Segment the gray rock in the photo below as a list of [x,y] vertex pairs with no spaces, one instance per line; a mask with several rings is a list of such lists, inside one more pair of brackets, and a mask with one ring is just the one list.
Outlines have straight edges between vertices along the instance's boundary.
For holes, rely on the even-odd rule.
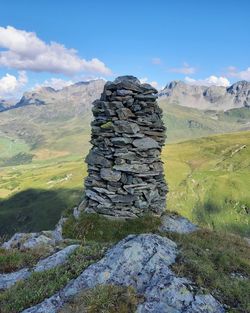
[[2,248],[7,249],[18,249],[22,250],[31,249],[41,246],[54,246],[55,244],[55,240],[46,236],[41,233],[15,233],[10,240],[4,243],[3,242]]
[[159,148],[159,146],[158,142],[153,139],[149,137],[147,137],[140,139],[136,139],[133,141],[133,145],[140,150],[146,150],[150,149]]
[[16,282],[27,278],[30,276],[30,272],[28,268],[25,268],[18,271],[11,273],[4,274],[0,274],[0,290],[8,289],[9,288],[15,284],[16,284]]
[[11,273],[4,274],[0,274],[0,290],[8,289],[9,288],[14,285],[19,281],[26,279],[31,275],[33,271],[36,272],[40,272],[48,270],[60,265],[61,265],[66,262],[70,254],[71,254],[80,246],[78,245],[71,245],[67,247],[48,257],[44,259],[39,261],[33,268],[29,269],[30,268],[25,268],[15,272]]
[[111,202],[116,203],[131,204],[135,201],[135,197],[131,195],[110,195],[109,198],[113,201]]
[[[55,243],[57,243],[63,241],[62,230],[63,232],[63,227],[64,223],[68,220],[67,219],[66,217],[61,217],[56,226],[54,230],[53,232],[52,230],[52,237],[55,241]],[[78,215],[79,218],[80,213],[80,209],[77,213],[77,210],[75,210],[79,208],[74,208],[74,216]]]
[[56,313],[64,304],[68,300],[79,292],[96,286],[100,284],[109,284],[127,286],[133,286],[145,299],[144,303],[140,304],[137,309],[137,313],[192,313],[223,313],[224,309],[220,303],[210,295],[203,295],[199,294],[191,287],[193,283],[184,278],[178,277],[170,270],[170,265],[174,263],[177,253],[177,248],[174,242],[166,238],[161,237],[157,235],[146,234],[144,235],[130,235],[110,249],[106,254],[103,259],[96,263],[91,265],[76,279],[67,284],[64,289],[34,307],[24,310],[23,313]]
[[125,163],[127,164],[118,165],[114,165],[113,168],[117,170],[122,172],[137,173],[142,173],[149,170],[149,169],[148,165],[144,164],[129,164]]
[[111,206],[111,202],[106,199],[103,197],[102,197],[97,193],[91,190],[87,190],[89,189],[85,190],[85,193],[87,197],[99,203],[104,204],[104,203],[110,207]]
[[119,96],[125,96],[133,94],[133,91],[124,89],[120,89],[116,91],[116,94]]
[[121,108],[117,110],[116,111],[120,120],[125,120],[129,118],[129,117],[133,117],[136,115],[128,108]]
[[128,144],[132,143],[132,139],[128,137],[114,137],[116,138],[112,138],[111,141],[114,145],[123,146],[124,146]]
[[113,195],[116,193],[114,192],[113,192],[104,188],[97,187],[93,187],[93,189],[99,193],[109,195]]
[[102,179],[112,182],[116,182],[120,180],[121,178],[121,172],[107,168],[102,168],[100,172],[100,175]]
[[65,263],[68,258],[68,256],[74,252],[79,246],[80,245],[71,245],[67,247],[48,257],[44,259],[39,261],[33,269],[34,272],[41,272],[47,270],[48,270],[64,263]]
[[187,219],[181,216],[174,214],[169,214],[167,215],[163,215],[161,219],[162,223],[161,227],[160,228],[161,231],[174,232],[182,234],[189,233],[193,232],[198,230],[198,226],[192,223]]
[[135,134],[139,132],[140,130],[139,126],[135,123],[128,122],[128,121],[121,120],[119,121],[115,121],[115,123],[114,130],[118,133],[128,133]]
[[112,165],[112,162],[101,155],[92,150],[92,152],[91,150],[86,158],[86,162],[90,165],[99,165],[103,167],[108,167]]

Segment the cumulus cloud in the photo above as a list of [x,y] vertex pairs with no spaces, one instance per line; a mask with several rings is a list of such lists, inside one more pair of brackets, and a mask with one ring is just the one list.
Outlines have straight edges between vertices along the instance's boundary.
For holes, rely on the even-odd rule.
[[152,58],[152,63],[155,65],[160,65],[162,62],[160,58],[156,57],[154,58]]
[[15,96],[17,92],[18,92],[25,86],[28,81],[28,79],[25,72],[24,71],[20,71],[18,74],[18,77],[8,74],[8,73],[0,79],[0,97],[8,97]]
[[246,68],[245,70],[239,71],[236,67],[230,66],[228,69],[228,76],[236,78],[242,80],[246,80],[250,81],[250,67]]
[[74,81],[70,80],[65,80],[58,78],[51,78],[49,79],[44,81],[43,83],[35,85],[34,89],[38,89],[44,87],[51,87],[56,90],[58,90],[71,85],[74,84]]
[[204,79],[199,79],[197,80],[189,77],[185,77],[185,81],[190,84],[195,85],[210,86],[214,85],[215,86],[222,86],[227,87],[230,85],[230,81],[225,77],[219,77],[212,75]]
[[147,83],[153,86],[154,88],[159,89],[159,87],[158,82],[154,81],[149,81],[147,77],[144,77],[139,79],[141,83]]
[[37,37],[36,33],[20,30],[10,26],[5,27],[0,27],[0,48],[6,49],[4,51],[0,51],[0,66],[1,66],[23,70],[29,70],[39,72],[43,72],[60,73],[70,75],[80,72],[96,73],[104,75],[110,75],[111,71],[103,62],[96,58],[90,60],[86,60],[79,57],[76,50],[67,48],[63,45],[55,42],[46,43]]
[[169,69],[170,72],[182,74],[188,75],[193,74],[196,72],[196,68],[191,66],[187,63],[184,63],[182,67],[178,67],[172,68]]

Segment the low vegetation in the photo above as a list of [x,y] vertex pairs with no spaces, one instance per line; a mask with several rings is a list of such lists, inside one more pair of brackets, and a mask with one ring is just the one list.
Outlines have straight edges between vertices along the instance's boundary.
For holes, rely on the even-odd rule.
[[[159,229],[160,219],[149,215],[137,220],[111,220],[95,214],[82,214],[79,220],[75,220],[72,216],[64,226],[64,236],[79,240],[82,244],[81,248],[71,255],[69,260],[66,264],[42,273],[34,273],[29,279],[18,283],[5,292],[0,293],[0,301],[1,313],[15,313],[40,302],[45,298],[50,296],[65,286],[68,281],[76,277],[90,264],[100,259],[107,248],[130,234],[149,233],[154,233],[166,236],[176,242],[180,251],[176,261],[172,268],[179,276],[189,277],[202,292],[209,292],[222,303],[226,305],[229,313],[245,313],[250,312],[248,297],[250,290],[250,250],[246,242],[238,236],[227,233],[202,229],[191,234],[160,233]],[[107,312],[133,312],[133,307],[141,300],[134,290],[112,286],[102,286],[89,291],[74,298],[62,312],[84,312],[88,313]]]
[[0,293],[0,313],[17,313],[40,302],[46,298],[49,297],[64,287],[70,280],[79,276],[82,271],[91,264],[101,258],[108,245],[89,242],[75,251],[69,258],[67,263],[50,270],[42,272],[34,272],[27,280],[18,282],[18,283],[6,291]]
[[227,233],[218,232],[207,230],[200,230],[196,232],[188,235],[167,234],[167,237],[177,242],[180,249],[180,253],[175,264],[171,268],[180,276],[190,277],[197,285],[205,291],[210,293],[222,303],[226,304],[229,313],[245,313],[250,312],[250,304],[249,300],[250,288],[250,250],[248,245],[244,240],[237,236]]
[[[227,231],[250,237],[250,196],[248,190],[250,178],[250,132],[234,133],[201,138],[184,142],[165,145],[162,155],[165,164],[164,166],[169,187],[168,201],[167,205],[169,210],[176,211],[198,224],[211,229]],[[13,233],[19,231],[33,231],[51,229],[56,223],[62,212],[74,206],[80,201],[83,185],[83,179],[86,175],[86,165],[80,155],[51,157],[48,150],[39,151],[39,160],[34,159],[31,164],[12,167],[2,167],[0,181],[0,235]],[[83,148],[81,142],[81,147],[86,156],[88,149]],[[76,146],[80,141],[71,138]],[[59,147],[64,149],[66,142]]]
[[50,254],[50,250],[45,248],[47,247],[38,247],[40,248],[36,248],[29,250],[25,251],[15,250],[7,250],[0,248],[0,274],[3,273],[7,273],[12,272],[25,267],[30,267],[36,264],[39,259],[44,258]]
[[157,232],[160,224],[160,219],[151,215],[147,215],[139,219],[121,220],[114,220],[106,218],[97,214],[89,214],[83,213],[78,221],[73,218],[75,217],[70,217],[67,221],[64,226],[63,233],[64,237],[81,240],[91,240],[99,242],[109,242],[113,243],[118,241],[124,238],[130,234],[151,233]]
[[110,285],[100,285],[95,288],[81,293],[80,293],[69,302],[59,313],[118,313],[134,313],[138,304],[140,303],[141,298],[136,294],[135,290],[131,287],[126,287]]

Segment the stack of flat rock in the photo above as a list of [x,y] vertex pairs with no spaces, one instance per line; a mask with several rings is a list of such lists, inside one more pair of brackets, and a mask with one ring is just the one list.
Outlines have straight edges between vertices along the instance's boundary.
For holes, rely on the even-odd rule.
[[164,178],[163,163],[160,158],[161,150],[165,140],[165,129],[162,119],[162,112],[157,103],[157,90],[148,84],[141,84],[139,80],[132,76],[117,77],[114,82],[107,82],[100,99],[93,102],[93,116],[91,142],[93,146],[86,159],[88,166],[88,175],[85,181],[85,193],[84,208],[86,212],[103,214],[108,216],[123,217],[139,217],[150,212],[160,216],[166,205],[167,186]]

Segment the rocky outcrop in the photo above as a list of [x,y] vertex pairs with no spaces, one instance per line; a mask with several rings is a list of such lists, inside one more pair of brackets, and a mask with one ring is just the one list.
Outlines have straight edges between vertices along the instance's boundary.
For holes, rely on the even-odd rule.
[[161,221],[162,225],[160,227],[160,231],[167,232],[172,232],[182,234],[186,234],[191,233],[198,230],[198,226],[189,221],[188,219],[176,214],[172,213],[167,213],[169,214],[166,214],[161,217]]
[[177,253],[177,248],[175,242],[157,235],[147,234],[142,235],[131,235],[126,238],[117,244],[108,251],[103,259],[87,268],[78,278],[72,281],[61,291],[37,305],[31,308],[24,310],[23,313],[56,313],[69,299],[80,291],[95,287],[99,284],[110,284],[126,286],[132,286],[136,289],[138,293],[144,296],[145,301],[137,307],[137,313],[220,313],[224,312],[222,305],[214,298],[208,294],[201,294],[190,280],[176,276],[174,272],[170,269],[170,265],[174,263]]
[[93,116],[91,142],[93,146],[86,159],[88,166],[88,176],[85,181],[85,200],[81,205],[86,212],[103,214],[108,216],[123,217],[137,217],[149,212],[160,215],[164,211],[167,188],[164,178],[163,167],[160,158],[161,149],[165,141],[165,128],[162,121],[162,112],[157,103],[157,90],[148,84],[141,84],[139,80],[132,76],[119,77],[113,82],[106,82],[101,98],[93,102]]
[[61,242],[63,241],[62,232],[62,228],[64,223],[67,219],[68,218],[61,217],[56,226],[54,230],[50,231],[44,231],[33,233],[16,233],[7,241],[3,243],[1,247],[8,250],[11,249],[26,250],[40,247],[45,246],[53,251],[56,246],[57,245]]
[[79,246],[80,245],[70,245],[65,248],[46,258],[39,261],[32,269],[26,268],[20,270],[15,272],[4,274],[0,274],[0,290],[9,288],[18,282],[18,281],[26,279],[33,273],[31,272],[42,272],[53,268],[64,263],[65,263],[68,258],[68,256],[74,252]]

